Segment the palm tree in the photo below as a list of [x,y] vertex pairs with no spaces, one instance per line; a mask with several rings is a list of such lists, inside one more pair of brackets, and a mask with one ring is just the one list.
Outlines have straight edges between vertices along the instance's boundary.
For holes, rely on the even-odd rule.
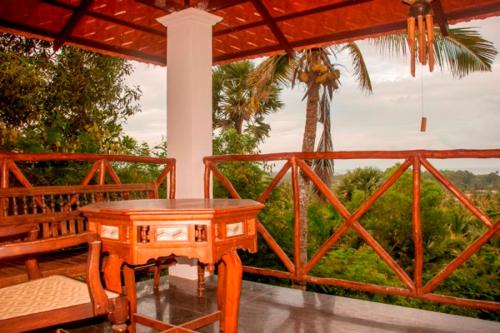
[[[372,87],[368,71],[359,47],[354,43],[348,43],[343,45],[335,45],[331,47],[315,48],[298,52],[292,57],[285,55],[277,55],[268,58],[261,63],[249,77],[249,82],[258,92],[271,82],[283,82],[287,77],[293,88],[297,81],[304,83],[307,89],[303,99],[307,99],[306,116],[302,147],[302,152],[310,152],[315,150],[316,138],[316,131],[318,123],[323,124],[323,131],[315,151],[325,151],[332,150],[332,144],[330,110],[333,93],[340,87],[341,66],[330,61],[339,53],[345,51],[349,52],[353,66],[353,74],[362,90],[371,93]],[[476,71],[491,71],[491,66],[497,53],[492,43],[482,38],[478,32],[469,28],[449,29],[449,35],[442,36],[439,30],[435,30],[434,51],[438,66],[442,68],[448,68],[454,76],[461,77]],[[304,265],[307,261],[307,237],[308,233],[307,216],[307,207],[311,193],[310,184],[302,175],[299,184],[300,205],[301,217],[300,244],[300,260]],[[406,55],[407,34],[397,34],[377,38],[372,41],[382,53],[401,54]],[[333,161],[321,161],[314,165],[315,170],[325,183],[330,184],[333,176]]]
[[[498,52],[492,43],[484,39],[477,31],[472,28],[464,27],[466,28],[449,28],[447,36],[442,36],[440,29],[435,29],[434,34],[436,37],[434,43],[434,56],[437,61],[438,66],[442,69],[448,69],[454,77],[462,78],[473,72],[484,71],[491,71],[491,67]],[[394,34],[392,35],[387,35],[372,39],[372,42],[381,53],[406,56],[407,50],[407,38],[406,34]]]
[[277,82],[270,81],[258,91],[252,88],[247,82],[246,78],[255,68],[254,64],[249,61],[243,61],[217,66],[213,71],[213,109],[214,129],[219,128],[223,129],[234,128],[238,134],[248,133],[259,142],[263,141],[265,137],[269,137],[270,126],[264,122],[264,116],[270,113],[278,111],[284,105],[279,98],[281,88]]
[[[322,124],[323,130],[317,146],[316,151],[329,151],[333,150],[331,131],[330,105],[334,92],[340,88],[340,65],[332,63],[331,59],[341,52],[348,51],[352,59],[354,72],[353,74],[362,90],[368,92],[372,91],[371,81],[362,55],[358,46],[354,43],[348,43],[341,46],[333,46],[329,48],[318,48],[308,49],[296,54],[294,58],[290,58],[286,55],[279,55],[268,58],[256,68],[249,78],[249,83],[253,85],[258,92],[268,84],[268,80],[284,81],[287,76],[293,86],[300,82],[306,85],[306,92],[303,98],[307,100],[306,119],[302,147],[302,152],[310,152],[315,151],[317,124]],[[329,160],[316,161],[313,166],[316,172],[324,182],[330,185],[333,179],[333,161]],[[307,212],[300,216],[301,221],[300,240],[300,261],[305,264],[307,260],[307,239],[308,235]],[[306,212],[311,193],[310,181],[305,177],[301,176],[299,180],[300,212]]]

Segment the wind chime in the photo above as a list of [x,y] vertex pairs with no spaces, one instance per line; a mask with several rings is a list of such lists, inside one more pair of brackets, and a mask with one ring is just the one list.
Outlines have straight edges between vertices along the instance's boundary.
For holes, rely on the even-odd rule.
[[[421,65],[425,66],[428,61],[430,73],[434,68],[434,41],[433,18],[431,11],[431,4],[432,0],[404,0],[402,1],[410,5],[409,13],[407,21],[407,41],[410,49],[411,71],[411,75],[415,78],[416,60],[418,50],[418,59]],[[422,114],[420,128],[421,133],[426,131],[427,119],[423,114],[423,105],[422,108]]]

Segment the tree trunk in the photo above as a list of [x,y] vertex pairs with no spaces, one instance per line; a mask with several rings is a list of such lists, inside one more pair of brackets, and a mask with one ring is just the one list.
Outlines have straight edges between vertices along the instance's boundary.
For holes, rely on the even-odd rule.
[[[320,87],[318,84],[314,84],[310,87],[307,99],[306,119],[302,147],[302,152],[313,152],[315,148],[316,134],[318,119],[318,108]],[[307,209],[311,193],[310,182],[303,173],[299,173],[299,194],[300,224],[300,261],[303,267],[308,261],[308,255],[307,251],[308,247],[308,224]],[[303,283],[295,283],[293,287],[305,290],[307,284]]]
[[235,128],[237,132],[237,133],[241,135],[243,131],[243,125],[244,121],[243,117],[240,117],[235,120]]

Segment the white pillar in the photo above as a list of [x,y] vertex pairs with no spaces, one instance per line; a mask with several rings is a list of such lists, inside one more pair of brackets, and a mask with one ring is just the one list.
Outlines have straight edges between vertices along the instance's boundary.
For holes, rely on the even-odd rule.
[[[203,180],[204,166],[201,159],[212,154],[212,27],[223,18],[196,8],[189,8],[156,19],[167,28],[167,134],[168,156],[176,159],[176,198],[203,198]],[[170,274],[184,278],[197,279],[197,270],[195,265],[183,264],[177,264],[170,270]]]

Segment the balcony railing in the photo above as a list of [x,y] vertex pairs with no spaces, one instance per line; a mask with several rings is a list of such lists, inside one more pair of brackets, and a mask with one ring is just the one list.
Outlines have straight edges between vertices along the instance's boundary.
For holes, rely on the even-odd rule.
[[[284,163],[257,200],[264,204],[286,174],[291,170],[291,178],[293,197],[293,258],[289,257],[285,251],[262,223],[258,220],[257,227],[258,233],[282,262],[287,271],[248,266],[243,267],[245,272],[302,282],[341,287],[362,291],[409,297],[434,302],[495,311],[500,311],[500,303],[489,301],[460,298],[433,293],[436,288],[493,237],[499,236],[500,220],[494,221],[479,208],[456,186],[430,163],[428,159],[489,158],[500,158],[500,150],[462,150],[440,151],[416,150],[412,151],[357,151],[310,153],[283,153],[256,155],[230,155],[206,157],[204,161],[205,167],[205,196],[210,198],[210,183],[212,174],[227,190],[232,198],[241,198],[231,181],[217,168],[219,164],[239,162],[280,162]],[[423,279],[424,267],[424,256],[421,211],[421,181],[422,167],[447,189],[460,203],[484,224],[487,230],[443,269],[424,283]],[[411,166],[412,178],[412,239],[414,247],[414,265],[413,276],[409,275],[396,260],[361,224],[360,220],[374,204]],[[376,191],[353,212],[349,211],[333,191],[324,183],[307,162],[314,160],[352,160],[351,159],[366,160],[370,159],[401,160],[402,162]],[[404,287],[385,286],[330,277],[313,276],[311,271],[348,230],[354,230],[365,243],[371,247],[396,275]],[[344,221],[319,248],[308,262],[301,262],[300,255],[301,243],[300,236],[301,218],[300,203],[299,182],[300,176],[308,179],[341,216]]]
[[[0,152],[0,223],[4,224],[35,223],[40,223],[40,237],[46,238],[63,234],[82,232],[86,230],[86,221],[79,215],[78,206],[97,201],[122,200],[138,198],[158,198],[161,186],[165,184],[166,197],[175,198],[175,160],[170,158],[159,158],[119,155],[71,154],[58,153],[30,154]],[[113,165],[123,168],[132,165],[159,165],[157,178],[138,183],[123,183]],[[72,180],[80,176],[82,178],[75,184],[62,183],[55,184],[50,181],[41,184],[32,179],[34,175],[40,174],[42,179],[44,175],[43,170],[64,166],[65,163],[70,165],[60,171],[54,178],[58,181],[64,177],[64,172],[73,174]]]

